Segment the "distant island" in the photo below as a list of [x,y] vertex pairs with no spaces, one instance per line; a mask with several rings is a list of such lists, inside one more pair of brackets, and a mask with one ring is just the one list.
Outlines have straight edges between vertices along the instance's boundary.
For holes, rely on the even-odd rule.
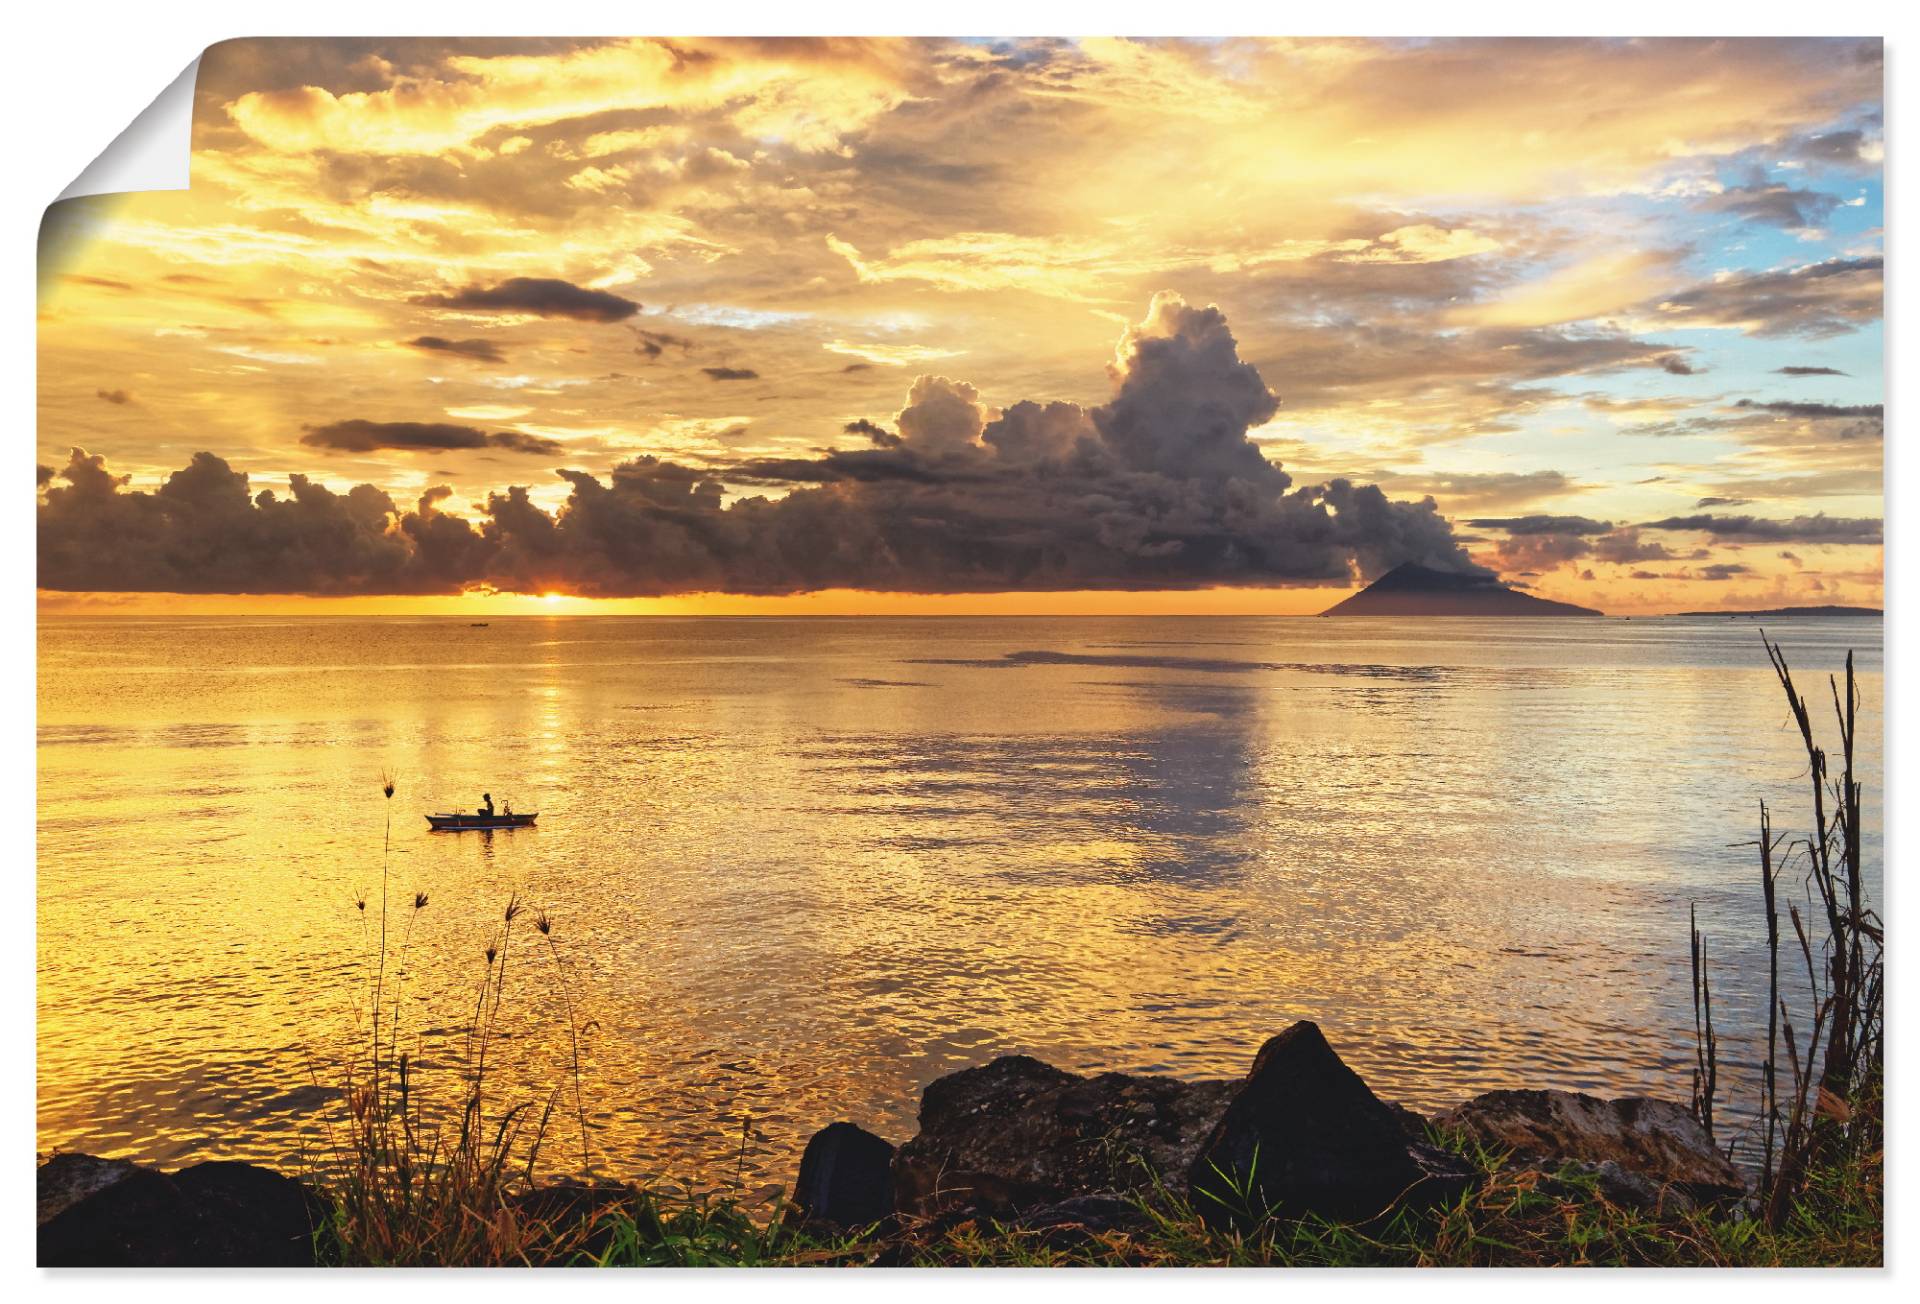
[[1505,586],[1495,577],[1470,575],[1438,570],[1407,561],[1378,578],[1371,585],[1321,613],[1328,616],[1602,616],[1599,611],[1566,603],[1537,598]]
[[1883,617],[1884,612],[1877,608],[1836,605],[1812,605],[1746,610],[1697,611],[1674,613],[1679,616],[1694,617],[1745,617],[1749,618],[1834,617]]

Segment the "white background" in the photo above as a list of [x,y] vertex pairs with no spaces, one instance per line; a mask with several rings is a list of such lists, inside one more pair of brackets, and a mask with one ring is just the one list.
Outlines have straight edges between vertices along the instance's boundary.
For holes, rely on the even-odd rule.
[[0,1271],[34,1293],[160,1301],[226,1294],[456,1291],[492,1295],[544,1291],[831,1299],[1007,1295],[1164,1301],[1188,1293],[1244,1298],[1304,1290],[1330,1294],[1414,1293],[1443,1300],[1516,1293],[1698,1298],[1703,1292],[1776,1295],[1888,1289],[1909,1258],[1911,1146],[1901,1145],[1914,1124],[1905,952],[1891,956],[1891,1128],[1888,1273],[1570,1273],[1236,1272],[785,1272],[582,1274],[532,1279],[520,1274],[275,1273],[41,1273],[34,1268],[28,1161],[34,1112],[33,781],[34,534],[28,503],[34,444],[34,252],[41,211],[207,45],[232,37],[282,35],[685,35],[838,33],[876,35],[1598,35],[1884,35],[1887,39],[1889,285],[1887,495],[1888,922],[1900,948],[1916,916],[1904,907],[1908,840],[1901,786],[1912,741],[1913,538],[1900,509],[1918,503],[1901,392],[1907,371],[1903,312],[1914,300],[1902,270],[1910,193],[1903,127],[1917,5],[1884,3],[1665,3],[1625,0],[1594,6],[1377,0],[1362,6],[1257,6],[1189,0],[1177,5],[1113,1],[1096,7],[1051,3],[839,3],[827,7],[725,2],[691,7],[555,0],[525,7],[341,0],[312,5],[215,0],[183,5],[70,1],[19,5],[7,20],[6,127],[0,158],[6,226],[0,250],[6,293],[1,473],[17,508],[0,513],[0,556],[11,556],[0,622],[0,754],[9,814],[0,856],[15,937],[0,947],[4,968],[0,1125],[18,1147],[0,1199]]

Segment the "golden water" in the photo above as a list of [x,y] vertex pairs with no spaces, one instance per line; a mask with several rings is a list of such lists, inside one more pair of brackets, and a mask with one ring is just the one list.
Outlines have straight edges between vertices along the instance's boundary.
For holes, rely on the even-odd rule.
[[[584,1099],[602,1172],[732,1180],[747,1114],[746,1181],[785,1180],[810,1131],[843,1116],[904,1140],[921,1085],[951,1070],[1020,1051],[1072,1068],[1234,1075],[1272,1031],[1309,1016],[1383,1095],[1428,1108],[1501,1084],[1686,1094],[1692,1051],[1685,913],[1697,901],[1716,962],[1729,1091],[1739,1092],[1764,989],[1755,987],[1756,860],[1755,801],[1770,798],[1781,826],[1805,819],[1804,761],[1749,620],[1341,621],[1303,619],[687,620],[582,618],[460,620],[46,619],[39,630],[38,1144],[171,1163],[220,1156],[299,1164],[324,1152],[342,1050],[371,979],[389,815],[387,989],[425,1092],[451,1083],[488,945],[512,896],[552,918],[554,952],[522,914],[508,943],[498,1103],[561,1093],[549,1158],[578,1162],[559,959],[582,1023]],[[1856,648],[1864,675],[1870,867],[1878,896],[1880,621],[1826,619],[1776,628],[1808,689]],[[431,834],[423,813],[477,805],[483,790],[541,816],[532,832]]]

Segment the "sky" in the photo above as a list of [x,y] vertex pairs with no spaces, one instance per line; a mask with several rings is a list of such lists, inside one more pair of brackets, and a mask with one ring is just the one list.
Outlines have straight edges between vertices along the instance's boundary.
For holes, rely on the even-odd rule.
[[214,46],[200,64],[190,190],[68,201],[49,211],[41,251],[38,535],[42,611],[1220,612],[1313,613],[1401,561],[1493,574],[1523,590],[1620,614],[1882,601],[1882,63],[1878,40],[253,40]]

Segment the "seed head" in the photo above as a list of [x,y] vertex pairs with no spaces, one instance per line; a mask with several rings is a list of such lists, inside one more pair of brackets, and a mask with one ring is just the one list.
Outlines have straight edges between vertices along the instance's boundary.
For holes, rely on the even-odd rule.
[[424,892],[420,892],[415,894],[413,908],[417,911],[425,908],[429,900],[428,894]]
[[355,900],[356,909],[364,914],[366,907],[366,900],[364,896],[358,896]]
[[382,790],[385,797],[390,800],[393,796],[395,791],[395,779],[392,773],[382,772]]
[[517,896],[511,898],[505,909],[504,916],[506,922],[511,923],[523,909],[518,905]]
[[551,922],[545,911],[537,911],[534,923],[540,933],[551,936]]
[[485,950],[485,958],[489,968],[494,963],[498,953],[496,946],[489,944]]

